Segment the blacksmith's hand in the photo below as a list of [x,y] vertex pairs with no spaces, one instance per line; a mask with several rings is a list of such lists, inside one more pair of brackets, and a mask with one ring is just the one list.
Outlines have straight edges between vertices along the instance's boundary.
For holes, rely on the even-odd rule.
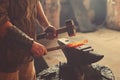
[[57,34],[56,28],[52,26],[48,26],[45,31],[46,33],[46,39],[52,39],[57,38],[58,35]]
[[32,52],[34,57],[39,57],[47,54],[47,50],[44,45],[40,44],[39,43],[34,41],[31,49]]

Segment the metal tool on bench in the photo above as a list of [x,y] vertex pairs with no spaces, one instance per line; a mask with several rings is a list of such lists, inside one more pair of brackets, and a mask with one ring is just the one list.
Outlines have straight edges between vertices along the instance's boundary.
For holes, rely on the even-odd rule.
[[[73,20],[66,20],[65,25],[66,23],[66,27],[61,28],[57,30],[57,33],[60,34],[66,32],[68,33],[68,36],[75,36],[75,28]],[[37,35],[37,40],[42,39],[46,37],[46,33],[42,33],[42,34]]]

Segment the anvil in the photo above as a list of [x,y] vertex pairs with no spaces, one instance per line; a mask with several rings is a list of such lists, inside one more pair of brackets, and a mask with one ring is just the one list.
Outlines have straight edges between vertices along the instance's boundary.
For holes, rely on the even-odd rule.
[[[104,56],[96,53],[93,51],[92,47],[86,48],[90,45],[80,45],[82,46],[74,47],[68,47],[62,48],[62,50],[67,60],[67,64],[78,66],[83,65],[88,65],[96,62],[102,59]],[[66,38],[60,38],[62,39],[58,39],[58,43],[60,46],[67,45],[67,44],[72,42],[74,41]]]

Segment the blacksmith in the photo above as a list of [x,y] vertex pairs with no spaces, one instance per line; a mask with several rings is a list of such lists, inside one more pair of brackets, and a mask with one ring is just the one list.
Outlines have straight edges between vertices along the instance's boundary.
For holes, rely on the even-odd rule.
[[47,51],[45,47],[35,41],[35,25],[37,24],[41,24],[43,28],[46,32],[49,32],[50,30],[50,33],[48,33],[47,38],[52,39],[56,37],[56,30],[48,21],[44,13],[39,0],[0,0],[0,80],[36,80],[36,78],[34,66],[33,56],[37,56],[38,57],[43,55],[47,53]]

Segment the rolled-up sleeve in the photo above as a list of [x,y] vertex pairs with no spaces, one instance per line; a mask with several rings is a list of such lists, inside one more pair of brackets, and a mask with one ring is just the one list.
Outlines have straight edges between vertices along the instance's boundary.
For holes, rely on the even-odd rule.
[[0,0],[0,25],[3,25],[8,19],[9,21],[8,12],[9,0]]

